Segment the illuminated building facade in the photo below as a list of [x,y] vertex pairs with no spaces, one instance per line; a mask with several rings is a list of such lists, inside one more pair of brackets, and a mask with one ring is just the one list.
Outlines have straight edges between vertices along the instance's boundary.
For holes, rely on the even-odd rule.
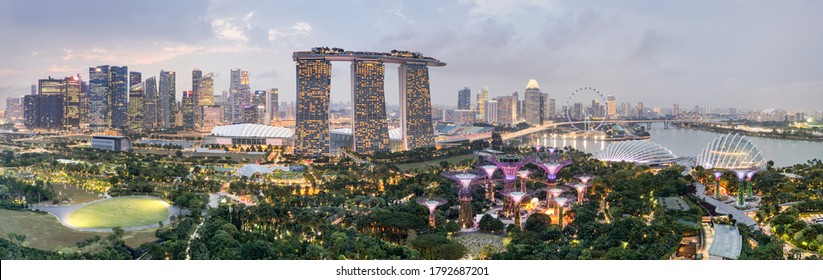
[[458,100],[457,109],[460,110],[469,110],[471,106],[470,97],[471,99],[471,90],[467,87],[462,88],[464,89],[459,90],[458,95]]
[[212,122],[216,120],[206,120],[203,114],[203,108],[206,107],[215,105],[214,98],[214,80],[213,78],[214,74],[210,72],[202,76],[199,82],[199,93],[196,97],[193,109],[194,111],[196,122],[196,126],[201,127],[200,132],[201,131],[208,131],[202,128],[205,122]]
[[143,120],[144,129],[149,131],[158,129],[162,123],[159,117],[159,96],[157,88],[156,77],[150,77],[145,80],[144,85],[144,92],[143,105],[144,113]]
[[158,118],[162,128],[171,128],[174,124],[174,117],[176,109],[176,99],[175,95],[176,87],[176,73],[172,71],[165,71],[161,70],[159,78],[159,107]]
[[138,134],[144,132],[143,126],[144,120],[144,101],[143,103],[144,95],[144,82],[139,82],[140,78],[130,80],[135,83],[131,84],[129,92],[129,103],[127,132]]
[[512,96],[503,96],[497,98],[497,107],[498,111],[497,116],[497,123],[504,125],[511,125],[515,124],[516,120],[517,100]]
[[481,118],[485,118],[486,111],[485,106],[489,99],[489,94],[488,87],[484,86],[477,95],[477,113],[480,117]]
[[[202,71],[196,67],[192,72],[192,89],[190,98],[191,100],[190,109],[193,114],[192,125],[191,129],[195,129],[193,125],[199,123],[200,118],[198,111],[194,109],[199,104],[200,96],[200,82],[203,76]],[[184,126],[186,126],[185,115],[187,114],[183,113],[184,122]],[[185,102],[183,102],[183,106],[185,106]]]
[[[379,88],[371,83],[383,83],[384,63],[399,63],[401,127],[404,140],[404,150],[434,145],[428,70],[427,66],[445,66],[446,64],[430,57],[425,57],[418,53],[402,51],[394,51],[390,53],[345,51],[337,48],[315,48],[310,51],[293,53],[293,58],[296,62],[297,74],[297,90],[295,140],[295,154],[329,154],[329,105],[331,61],[352,61],[353,101],[360,96],[362,104],[382,104],[381,106],[368,108],[369,112],[378,111],[365,119],[374,120],[382,115],[381,122],[385,122],[385,97],[382,87],[367,94],[365,88]],[[359,145],[368,152],[384,149],[388,132],[375,123],[367,126],[362,122],[358,125],[355,119],[354,129],[356,135],[359,126],[362,139],[374,140],[378,143],[366,142],[361,143],[355,135],[355,146]],[[361,94],[357,94],[358,87],[365,89]],[[353,114],[357,117],[358,109],[354,107]],[[367,112],[360,112],[361,121]],[[367,84],[358,86],[357,80]],[[360,68],[367,72],[356,73]],[[363,148],[364,143],[370,144]]]
[[221,107],[222,106],[212,105],[210,106],[201,106],[202,110],[203,122],[201,127],[201,131],[211,131],[213,128],[222,124],[223,116],[223,111]]
[[369,60],[356,60],[351,63],[352,81],[352,93],[353,111],[354,151],[362,153],[381,152],[385,152],[389,151],[388,123],[386,118],[384,84],[385,67],[382,62]]
[[524,94],[524,104],[526,113],[522,114],[526,122],[531,125],[542,125],[543,121],[544,109],[545,108],[544,104],[543,95],[540,91],[539,86],[536,80],[532,79],[527,83],[527,87]]
[[296,118],[294,144],[294,154],[329,154],[329,111],[331,63],[324,59],[299,59],[296,64],[297,72],[297,89]]
[[399,68],[401,124],[401,132],[405,150],[411,150],[420,147],[430,147],[435,145],[431,115],[431,96],[429,82],[428,68],[426,64],[416,63],[402,63]]
[[63,122],[63,128],[67,130],[80,129],[81,116],[80,114],[81,100],[80,101],[82,87],[81,89],[82,82],[80,78],[76,76],[65,77],[61,95],[63,98],[63,114],[62,118]]
[[244,107],[250,105],[251,105],[251,95],[249,83],[249,75],[248,71],[243,71],[240,69],[231,69],[230,78],[230,102],[232,110],[232,123],[240,123],[244,122],[243,115],[244,117]]
[[110,126],[110,119],[108,119],[109,111],[109,101],[108,97],[109,93],[109,66],[105,65],[104,66],[92,67],[89,68],[89,90],[88,95],[90,128],[96,132],[104,130]]
[[182,110],[183,128],[189,130],[193,130],[195,127],[195,123],[196,119],[195,114],[195,99],[193,91],[184,91],[182,97]]
[[272,120],[275,120],[279,119],[279,91],[277,88],[273,88],[268,90],[266,96],[266,116],[267,114],[266,124],[270,124]]
[[109,101],[111,105],[110,116],[112,128],[121,129],[125,128],[127,121],[128,85],[128,68],[125,66],[122,67],[114,66],[109,67],[110,80],[109,84],[110,88],[110,92]]

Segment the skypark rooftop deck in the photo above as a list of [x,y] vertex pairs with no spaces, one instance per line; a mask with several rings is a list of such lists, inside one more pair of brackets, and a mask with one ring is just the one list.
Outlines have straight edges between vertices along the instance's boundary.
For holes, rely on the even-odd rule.
[[293,53],[293,60],[304,59],[324,59],[330,61],[352,61],[358,59],[378,60],[387,63],[423,63],[429,66],[436,66],[434,67],[446,66],[446,63],[430,57],[422,56],[422,54],[415,52],[393,50],[390,52],[376,52],[354,51],[346,51],[342,49],[336,48],[317,47],[309,51],[299,51]]

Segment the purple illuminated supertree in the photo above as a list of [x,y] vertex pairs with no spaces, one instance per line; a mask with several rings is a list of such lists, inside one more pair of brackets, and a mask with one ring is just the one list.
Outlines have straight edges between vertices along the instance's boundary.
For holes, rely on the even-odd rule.
[[532,171],[524,169],[518,171],[518,177],[520,177],[521,181],[521,187],[520,191],[523,192],[527,191],[526,190],[525,183]]
[[568,198],[564,197],[558,197],[554,199],[558,206],[558,224],[562,227],[560,228],[564,227],[563,223],[563,219],[562,212],[563,208],[568,200]]
[[550,184],[552,183],[556,183],[557,176],[561,169],[572,164],[572,161],[568,160],[560,161],[561,162],[551,161],[537,164],[546,172],[546,174]]
[[581,183],[576,183],[570,186],[577,190],[578,196],[578,202],[579,204],[583,202],[583,200],[586,188],[590,186],[589,181],[591,181],[595,176],[587,174],[580,174],[573,176],[576,178],[581,181],[579,182]]
[[718,170],[711,173],[714,175],[716,183],[715,190],[715,197],[718,201],[719,200],[721,199],[720,186],[720,180],[722,176],[725,172],[721,170]]
[[483,165],[475,166],[478,168],[483,171],[486,176],[486,187],[487,193],[486,191],[487,199],[489,199],[492,203],[495,201],[492,182],[491,182],[493,178],[494,173],[497,171],[498,167],[497,165],[491,164],[486,164],[488,165]]
[[744,186],[747,173],[751,170],[747,169],[733,169],[732,171],[734,172],[738,179],[738,197],[736,205],[737,206],[741,208],[745,207],[745,186]]
[[434,213],[436,208],[447,203],[447,200],[440,198],[429,198],[421,197],[416,200],[417,203],[422,205],[429,210],[429,224],[433,229],[436,225]]
[[476,174],[474,170],[469,170],[467,171],[454,171],[444,172],[443,176],[451,179],[458,183],[460,187],[458,193],[458,198],[460,202],[459,221],[461,228],[465,229],[474,227],[473,214],[471,203],[472,199],[471,190],[471,185],[482,176]]
[[[498,166],[504,174],[504,178],[505,184],[503,193],[514,191],[514,184],[518,174],[519,169],[529,163],[533,162],[534,158],[517,155],[502,155],[500,156],[490,156],[486,158],[487,161]],[[502,216],[509,217],[513,214],[513,202],[508,198],[504,203]]]
[[529,192],[518,191],[508,192],[503,195],[509,197],[513,202],[515,211],[514,222],[515,226],[522,228],[521,220],[520,207],[521,201],[526,197],[531,195],[533,193]]
[[575,175],[574,177],[581,181],[584,184],[586,184],[595,177],[594,175],[584,174],[577,174],[579,175]]
[[753,175],[754,176],[761,171],[759,168],[755,167],[751,169],[746,174],[747,184],[746,182],[747,187],[746,192],[746,198],[751,198],[753,197],[752,184]]

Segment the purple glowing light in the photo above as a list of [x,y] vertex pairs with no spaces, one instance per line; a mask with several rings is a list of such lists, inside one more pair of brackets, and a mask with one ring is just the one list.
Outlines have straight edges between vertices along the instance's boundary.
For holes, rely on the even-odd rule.
[[506,196],[510,197],[514,202],[515,204],[519,204],[522,200],[524,197],[528,196],[528,194],[524,192],[517,191],[513,191],[506,194]]
[[478,176],[474,174],[466,173],[459,173],[461,174],[457,174],[453,177],[460,183],[461,188],[469,188],[472,183]]
[[725,173],[722,171],[714,171],[716,172],[712,172],[712,173],[714,176],[717,182],[718,181],[719,181],[722,176]]
[[539,164],[540,167],[544,169],[546,173],[549,180],[556,180],[557,176],[557,175],[562,168],[566,166],[571,165],[572,161],[563,161],[561,162],[555,162],[543,163]]
[[581,181],[583,184],[587,184],[590,180],[594,178],[594,176],[592,175],[585,174],[581,174],[579,175],[575,175],[574,177]]
[[541,146],[536,146],[534,147],[537,153],[541,152],[540,151],[543,147]]
[[551,147],[547,149],[549,151],[550,155],[554,155],[556,151],[556,148],[555,147]]
[[488,180],[491,180],[493,176],[493,174],[497,171],[498,167],[497,165],[483,165],[478,167],[486,174]]
[[527,158],[520,156],[505,155],[501,156],[495,157],[490,157],[486,158],[487,161],[498,166],[505,175],[505,180],[510,182],[516,179],[518,170],[528,163],[532,162],[532,158]]
[[529,170],[519,170],[517,174],[518,174],[519,177],[523,179],[528,178],[528,177],[531,173],[531,171]]
[[588,186],[587,184],[581,183],[576,183],[572,185],[571,186],[577,190],[578,194],[582,194]]
[[749,170],[747,169],[744,169],[740,170],[733,170],[738,179],[738,181],[742,182],[746,177]]
[[755,175],[761,171],[762,170],[757,169],[753,169],[746,173],[746,177],[747,181],[751,181],[754,175]]
[[557,198],[564,192],[564,190],[559,188],[553,188],[548,190],[552,197]]

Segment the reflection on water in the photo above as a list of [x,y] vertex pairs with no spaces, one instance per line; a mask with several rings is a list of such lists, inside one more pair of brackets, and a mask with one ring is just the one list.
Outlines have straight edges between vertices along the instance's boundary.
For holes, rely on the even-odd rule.
[[[773,160],[776,166],[787,166],[799,163],[804,163],[808,160],[815,159],[823,159],[823,143],[819,142],[790,140],[746,136],[757,145],[766,160]],[[655,123],[648,130],[651,135],[650,141],[657,143],[669,149],[677,156],[696,156],[708,143],[722,134],[690,129],[686,129],[672,126],[665,130],[663,124]],[[540,132],[538,136],[531,136],[529,143],[521,143],[532,145],[560,147],[569,146],[590,153],[595,153],[603,149],[613,142],[600,139],[565,138],[560,135]]]

